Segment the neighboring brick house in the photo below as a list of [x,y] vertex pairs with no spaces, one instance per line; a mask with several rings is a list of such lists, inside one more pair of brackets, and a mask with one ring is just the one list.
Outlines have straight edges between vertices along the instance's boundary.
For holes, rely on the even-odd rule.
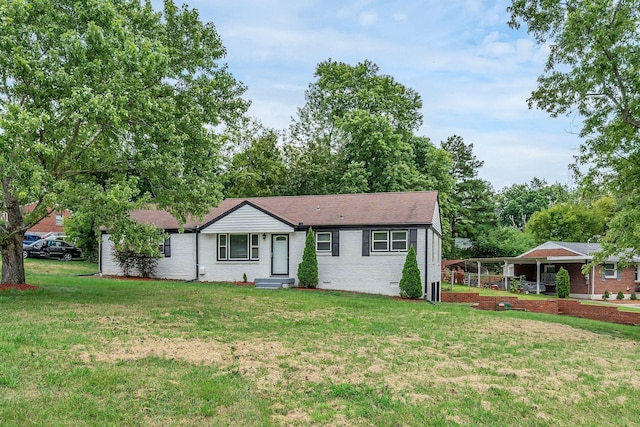
[[[26,234],[35,234],[44,237],[52,235],[60,235],[64,234],[64,222],[72,213],[66,209],[61,211],[54,211],[31,228],[27,230]],[[35,204],[29,204],[23,207],[25,212],[31,212],[35,208]]]
[[570,296],[578,298],[601,299],[605,291],[609,291],[611,298],[615,298],[620,290],[628,299],[631,294],[639,291],[640,279],[640,259],[634,258],[632,265],[623,268],[619,266],[619,257],[610,257],[602,264],[591,268],[587,274],[583,274],[582,270],[585,265],[591,262],[593,254],[601,250],[600,244],[596,243],[557,242],[549,241],[534,248],[515,258],[509,260],[514,266],[514,276],[524,275],[531,281],[538,281],[553,289],[555,285],[555,275],[561,267],[569,272],[570,280]]

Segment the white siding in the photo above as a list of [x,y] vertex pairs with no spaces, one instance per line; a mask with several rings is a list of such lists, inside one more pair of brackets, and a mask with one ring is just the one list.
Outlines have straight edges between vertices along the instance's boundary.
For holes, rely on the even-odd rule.
[[442,241],[439,233],[432,228],[428,228],[427,231],[427,240],[429,248],[427,259],[427,278],[426,295],[427,299],[439,301],[441,296],[434,297],[431,293],[433,283],[438,284],[438,289],[441,289],[441,263]]
[[249,205],[245,205],[200,231],[204,234],[221,233],[289,233],[294,231],[292,227],[257,209]]
[[435,231],[441,235],[442,233],[442,228],[441,221],[439,204],[437,202],[435,208],[433,215],[432,222],[432,227]]
[[[399,283],[406,258],[407,252],[371,252],[369,256],[362,256],[362,230],[340,230],[340,256],[335,257],[330,254],[318,254],[319,278],[319,287],[325,289],[334,289],[396,296],[399,295]],[[425,229],[418,229],[417,238],[417,259],[421,274],[421,280],[424,280],[425,264],[426,255],[425,250]],[[302,258],[300,253],[298,262]]]
[[[171,234],[171,257],[163,257],[158,260],[158,264],[152,277],[179,280],[189,280],[194,279],[196,275],[195,256],[195,234],[188,234]],[[101,273],[108,275],[122,275],[123,273],[118,264],[113,257],[112,253],[113,245],[109,235],[103,235],[103,241],[101,245],[102,268]],[[132,272],[133,275],[138,275],[138,272]]]
[[[264,240],[260,231],[259,244],[259,260],[245,261],[217,261],[217,234],[201,234],[199,240],[200,249],[199,253],[200,261],[200,267],[204,268],[204,274],[199,276],[199,280],[206,281],[239,281],[243,280],[243,274],[246,274],[249,281],[255,281],[256,278],[268,278],[271,274],[271,243],[272,235],[267,232]],[[292,259],[291,255],[293,242],[293,234],[289,234],[289,240],[290,254],[289,265],[290,273],[289,277],[294,277],[291,272],[292,264]]]

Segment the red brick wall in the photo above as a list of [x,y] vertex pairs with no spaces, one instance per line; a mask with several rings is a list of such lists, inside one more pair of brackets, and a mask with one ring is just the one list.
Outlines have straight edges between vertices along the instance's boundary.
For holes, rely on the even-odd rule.
[[[26,232],[30,233],[34,233],[42,235],[48,233],[56,233],[58,234],[64,232],[64,221],[62,225],[56,225],[56,215],[62,214],[65,220],[70,216],[70,212],[68,210],[64,210],[61,212],[53,212],[31,228]],[[34,205],[27,205],[24,207],[25,211],[31,211],[34,209]]]
[[513,309],[523,309],[527,311],[542,313],[567,315],[614,323],[640,325],[640,313],[636,312],[625,312],[619,311],[617,307],[611,306],[598,306],[582,304],[580,301],[572,300],[553,299],[545,300],[520,300],[516,297],[486,296],[481,296],[477,293],[457,292],[442,292],[442,302],[461,303],[470,303],[477,304],[477,308],[484,310],[498,310],[500,303],[510,303]]

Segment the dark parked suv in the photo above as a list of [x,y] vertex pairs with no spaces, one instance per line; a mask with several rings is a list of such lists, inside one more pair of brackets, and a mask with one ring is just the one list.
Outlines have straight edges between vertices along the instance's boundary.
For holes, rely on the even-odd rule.
[[26,258],[30,257],[53,258],[57,258],[66,261],[81,257],[81,251],[70,243],[59,240],[48,240],[42,239],[28,245],[23,245],[23,257]]

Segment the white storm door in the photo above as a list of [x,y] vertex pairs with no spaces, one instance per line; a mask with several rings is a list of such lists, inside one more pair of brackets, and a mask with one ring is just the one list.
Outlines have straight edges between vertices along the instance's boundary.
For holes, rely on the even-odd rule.
[[289,252],[288,235],[272,235],[272,260],[271,275],[288,275],[289,271],[288,264]]

